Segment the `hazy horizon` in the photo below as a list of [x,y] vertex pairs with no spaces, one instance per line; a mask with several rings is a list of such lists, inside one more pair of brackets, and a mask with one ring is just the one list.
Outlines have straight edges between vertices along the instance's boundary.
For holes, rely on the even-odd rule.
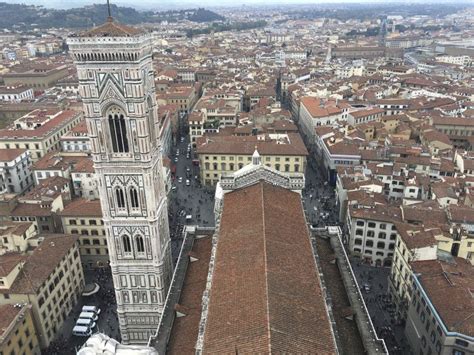
[[[252,5],[260,6],[285,5],[306,5],[345,4],[387,4],[386,0],[327,0],[323,1],[311,0],[273,0],[269,2],[265,0],[241,0],[237,6],[233,0],[186,0],[180,1],[166,0],[158,2],[151,0],[142,0],[137,4],[130,0],[112,0],[111,4],[139,9],[158,9],[194,7],[235,7],[241,5],[251,6]],[[43,6],[48,8],[65,9],[85,6],[95,4],[106,4],[106,1],[92,0],[72,0],[66,2],[62,0],[3,0],[2,2],[13,4],[22,4]],[[413,1],[399,0],[392,0],[390,4],[396,3],[403,4],[418,4],[422,3],[431,4],[451,4],[463,3],[468,4],[468,1],[458,0],[440,0],[436,1],[426,0],[417,0]]]

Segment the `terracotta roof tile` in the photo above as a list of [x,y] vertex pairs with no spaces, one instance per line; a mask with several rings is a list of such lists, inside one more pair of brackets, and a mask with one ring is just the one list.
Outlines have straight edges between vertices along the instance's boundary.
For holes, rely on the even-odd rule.
[[49,235],[38,235],[45,238],[40,244],[26,260],[22,270],[13,283],[9,290],[0,290],[3,293],[7,292],[12,294],[17,293],[23,294],[36,292],[50,275],[64,256],[77,241],[77,237],[60,234],[53,234]]
[[305,353],[332,354],[336,352],[331,326],[321,288],[318,269],[315,263],[300,197],[297,193],[264,182],[260,182],[252,186],[225,194],[224,206],[213,275],[203,349],[207,353]]
[[27,150],[25,149],[0,149],[0,162],[8,162],[12,161],[17,158],[21,155]]
[[212,247],[212,239],[209,235],[208,237],[198,238],[194,240],[192,252],[192,256],[199,260],[189,263],[180,297],[179,304],[175,309],[182,312],[185,312],[186,316],[176,318],[173,323],[173,327],[167,349],[167,353],[180,355],[187,354],[194,354],[196,342],[198,336],[202,305],[202,296],[206,286],[207,278]]
[[82,198],[76,198],[66,205],[63,211],[59,212],[59,215],[64,216],[77,216],[98,217],[102,217],[102,213],[101,204],[99,199],[93,200],[89,200]]
[[115,22],[112,17],[109,17],[105,23],[90,30],[81,34],[80,37],[130,37],[138,35],[144,32],[142,30]]
[[424,289],[449,331],[461,333],[470,336],[474,336],[474,323],[471,318],[474,314],[474,301],[472,295],[472,287],[474,284],[474,266],[467,260],[459,258],[455,258],[453,262],[446,262],[439,260],[420,261],[412,262],[413,273],[420,274],[418,277]]
[[0,337],[4,338],[3,337],[4,333],[22,309],[21,307],[16,307],[12,304],[7,304],[5,305],[1,305],[0,308]]

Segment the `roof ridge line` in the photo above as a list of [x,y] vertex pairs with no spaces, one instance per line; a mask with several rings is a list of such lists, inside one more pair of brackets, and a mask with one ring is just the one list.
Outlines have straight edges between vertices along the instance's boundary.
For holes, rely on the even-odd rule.
[[268,344],[269,350],[269,354],[272,354],[271,347],[271,342],[270,319],[269,299],[268,284],[268,277],[267,268],[268,264],[267,260],[266,239],[266,230],[265,217],[264,194],[264,183],[260,182],[261,191],[262,205],[262,218],[264,242],[264,252],[265,274],[265,285],[266,299],[267,317],[268,337],[269,341]]

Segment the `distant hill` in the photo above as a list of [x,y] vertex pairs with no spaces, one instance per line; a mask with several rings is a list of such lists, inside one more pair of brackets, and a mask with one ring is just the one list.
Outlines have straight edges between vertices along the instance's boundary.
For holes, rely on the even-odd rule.
[[[80,8],[66,9],[50,9],[39,6],[19,4],[9,4],[0,2],[0,28],[6,28],[11,29],[17,27],[28,29],[33,27],[40,28],[65,27],[68,28],[86,28],[103,23],[106,19],[107,15],[107,6],[102,4],[97,4]],[[167,12],[156,12],[150,11],[140,12],[130,7],[120,7],[115,5],[111,5],[112,16],[118,21],[125,24],[154,23],[166,20],[166,21],[175,22],[186,19],[195,22],[206,22],[225,21],[224,17],[212,11],[201,8],[196,9],[165,11]]]

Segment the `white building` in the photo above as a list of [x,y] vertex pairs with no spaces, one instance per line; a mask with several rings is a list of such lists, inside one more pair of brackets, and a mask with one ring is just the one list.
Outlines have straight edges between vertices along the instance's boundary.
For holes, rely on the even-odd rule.
[[346,103],[333,100],[326,101],[315,97],[306,96],[301,98],[299,113],[299,119],[304,135],[309,138],[314,136],[314,128],[319,126],[332,125],[337,121],[346,120],[350,106]]
[[436,58],[436,61],[439,62],[451,64],[470,67],[471,66],[473,61],[471,57],[466,55],[462,56],[456,56],[444,55],[446,56],[441,56]]
[[99,182],[99,192],[114,284],[121,337],[124,343],[145,343],[156,330],[163,309],[171,278],[172,266],[168,221],[168,210],[160,148],[157,110],[152,62],[152,35],[131,27],[118,24],[109,17],[106,23],[79,36],[67,39],[71,53],[76,64],[90,140],[94,166]]
[[34,99],[34,94],[33,89],[22,86],[18,86],[16,87],[0,87],[0,101],[17,102],[25,101]]
[[21,194],[30,188],[33,183],[33,178],[31,172],[31,160],[29,151],[24,149],[0,149],[0,193],[4,192],[8,193]]
[[390,266],[394,255],[397,232],[395,223],[401,221],[401,211],[397,208],[389,208],[384,206],[376,205],[372,208],[368,208],[355,206],[350,206],[347,215],[347,226],[349,230],[349,234],[348,247],[351,254],[358,257],[372,265],[385,266]]
[[61,137],[60,139],[62,151],[69,154],[90,154],[91,147],[90,146],[90,141],[87,133],[87,129],[86,122],[83,120],[76,126],[70,131]]

